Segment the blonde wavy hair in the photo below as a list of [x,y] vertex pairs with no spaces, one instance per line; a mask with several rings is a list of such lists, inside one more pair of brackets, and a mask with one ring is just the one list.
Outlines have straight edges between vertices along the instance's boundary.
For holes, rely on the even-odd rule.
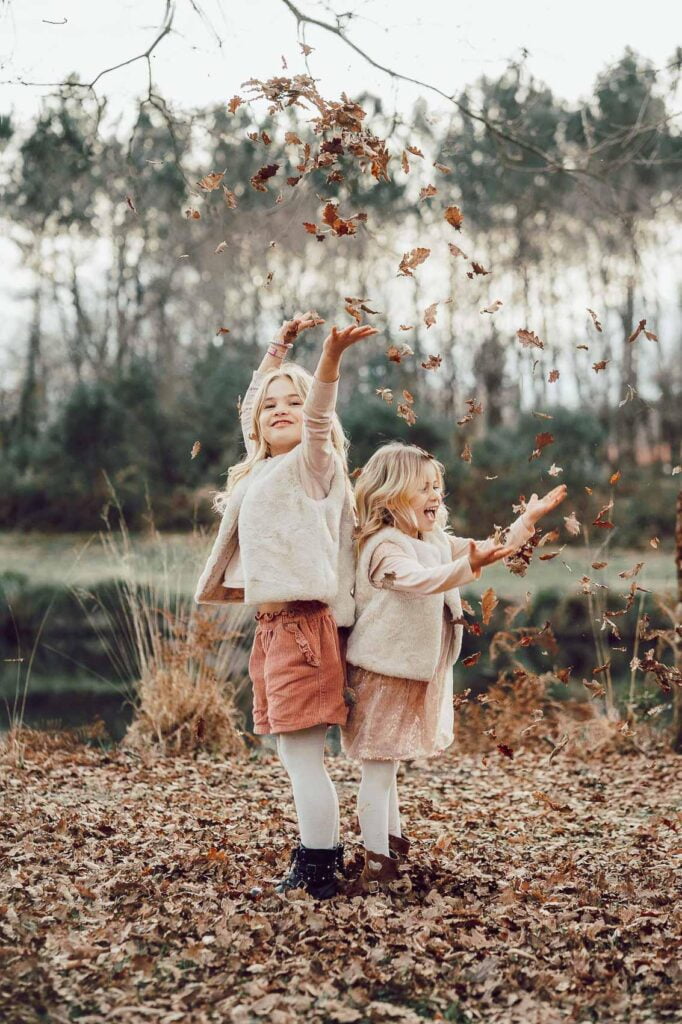
[[[269,386],[273,381],[284,378],[289,379],[296,394],[304,401],[308,395],[313,378],[309,372],[295,363],[287,363],[285,367],[277,368],[267,372],[254,397],[252,417],[252,430],[251,439],[255,445],[254,451],[229,469],[226,490],[213,494],[213,509],[221,515],[224,510],[229,496],[238,482],[250,473],[257,463],[272,456],[262,435],[259,422]],[[349,442],[344,433],[339,419],[335,412],[332,422],[332,444],[335,451],[341,456],[347,477],[347,454]],[[348,489],[352,496],[352,489],[348,481]]]
[[[354,536],[358,555],[369,538],[385,526],[393,526],[412,536],[418,527],[416,515],[410,505],[410,500],[423,483],[426,465],[434,466],[438,473],[442,493],[444,481],[444,466],[430,454],[417,446],[394,442],[380,447],[371,457],[363,468],[356,482],[355,495],[357,514],[357,526]],[[447,524],[447,509],[441,504],[435,521],[444,529]]]

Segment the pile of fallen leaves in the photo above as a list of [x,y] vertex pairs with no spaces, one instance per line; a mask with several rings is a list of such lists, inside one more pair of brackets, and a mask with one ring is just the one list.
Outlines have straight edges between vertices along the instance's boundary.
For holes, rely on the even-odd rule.
[[[0,903],[0,1017],[7,1022],[183,1021],[364,1022],[437,1020],[503,1022],[678,1021],[682,979],[675,945],[679,938],[679,820],[673,805],[682,781],[682,761],[679,757],[606,754],[597,760],[516,750],[513,761],[496,751],[487,756],[453,754],[402,769],[400,784],[405,832],[414,840],[406,874],[395,894],[316,903],[300,892],[279,896],[272,884],[284,871],[295,828],[289,784],[275,756],[261,749],[238,762],[163,758],[73,745],[68,749],[38,744],[25,748],[23,763],[3,763],[2,896]],[[348,861],[357,869],[357,838],[352,831],[358,768],[343,757],[329,757],[330,770],[339,791]]]

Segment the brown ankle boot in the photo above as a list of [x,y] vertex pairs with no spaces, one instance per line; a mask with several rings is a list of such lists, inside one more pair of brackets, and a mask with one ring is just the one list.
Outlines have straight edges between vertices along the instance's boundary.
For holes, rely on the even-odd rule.
[[398,862],[405,860],[408,856],[411,843],[407,838],[400,836],[389,835],[389,853],[397,858]]
[[399,879],[397,858],[390,856],[386,856],[365,850],[364,859],[364,867],[358,881],[362,892],[372,894],[376,893],[381,890],[386,890],[391,882]]

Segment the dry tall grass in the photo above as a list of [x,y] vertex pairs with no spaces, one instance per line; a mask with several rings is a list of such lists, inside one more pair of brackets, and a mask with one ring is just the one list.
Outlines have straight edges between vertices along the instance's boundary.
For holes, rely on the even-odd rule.
[[[250,611],[242,605],[227,609],[198,609],[180,586],[184,567],[156,529],[151,527],[154,543],[142,553],[132,542],[119,508],[118,526],[113,529],[108,520],[100,538],[116,576],[118,601],[116,607],[105,607],[83,589],[76,591],[82,604],[91,617],[94,629],[102,613],[108,623],[114,623],[122,645],[114,650],[101,629],[100,634],[121,677],[134,679],[129,696],[134,708],[134,718],[123,744],[138,749],[156,747],[160,752],[189,754],[202,751],[235,757],[245,750],[242,717],[238,704],[247,679],[242,665],[244,644],[239,644]],[[200,547],[195,536],[188,546],[188,555],[194,558]]]

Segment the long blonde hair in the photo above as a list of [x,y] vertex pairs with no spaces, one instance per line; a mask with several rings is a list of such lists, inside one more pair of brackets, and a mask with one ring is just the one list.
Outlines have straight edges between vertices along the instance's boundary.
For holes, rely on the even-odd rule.
[[[371,457],[363,468],[355,484],[355,495],[358,523],[355,533],[356,550],[358,555],[369,538],[385,526],[393,526],[412,536],[418,527],[416,516],[409,502],[423,480],[425,467],[432,464],[438,472],[442,491],[444,478],[444,467],[427,452],[419,447],[398,442],[393,442],[380,447]],[[447,523],[447,512],[445,505],[441,503],[436,521],[443,529]]]
[[[276,368],[267,372],[254,397],[252,416],[252,430],[251,439],[255,445],[254,451],[240,462],[231,467],[228,472],[226,489],[213,495],[213,508],[222,515],[229,496],[238,482],[250,473],[257,463],[272,456],[261,432],[259,422],[269,386],[274,380],[289,378],[296,393],[304,402],[308,394],[313,378],[307,370],[295,363],[287,363],[286,367]],[[347,454],[349,442],[344,433],[339,419],[335,412],[333,417],[331,437],[333,448],[341,456],[347,476]]]

